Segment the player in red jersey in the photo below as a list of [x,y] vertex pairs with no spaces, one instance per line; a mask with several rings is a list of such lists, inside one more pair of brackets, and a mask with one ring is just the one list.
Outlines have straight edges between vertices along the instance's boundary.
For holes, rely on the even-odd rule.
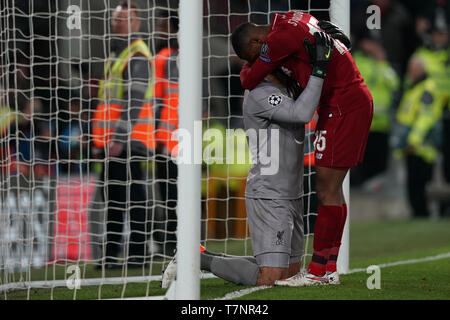
[[[362,161],[373,113],[373,103],[371,95],[361,76],[349,51],[344,43],[349,44],[348,38],[335,26],[325,21],[320,22],[309,14],[298,11],[291,11],[284,14],[275,14],[270,25],[259,25],[244,23],[237,27],[232,36],[233,47],[237,55],[248,62],[243,68],[240,75],[242,84],[245,89],[252,89],[278,66],[299,83],[304,89],[311,74],[324,78],[323,90],[317,111],[319,116],[314,139],[316,170],[316,188],[319,204],[314,236],[314,253],[306,276],[302,276],[300,281],[295,281],[280,283],[286,285],[306,285],[339,282],[336,270],[336,263],[347,212],[342,186],[347,170]],[[334,38],[335,46],[326,76],[320,63],[311,66],[310,49],[315,44],[315,35],[319,31],[325,31]]]

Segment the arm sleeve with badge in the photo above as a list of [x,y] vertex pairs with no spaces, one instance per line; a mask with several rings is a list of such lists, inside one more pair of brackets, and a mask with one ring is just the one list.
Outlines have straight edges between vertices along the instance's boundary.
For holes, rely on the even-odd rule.
[[274,86],[266,86],[254,89],[250,94],[249,98],[252,100],[255,109],[253,113],[260,117],[266,118],[272,121],[287,123],[308,123],[312,118],[319,102],[323,84],[323,79],[313,76],[311,76],[305,89],[296,101],[281,93],[279,89]]

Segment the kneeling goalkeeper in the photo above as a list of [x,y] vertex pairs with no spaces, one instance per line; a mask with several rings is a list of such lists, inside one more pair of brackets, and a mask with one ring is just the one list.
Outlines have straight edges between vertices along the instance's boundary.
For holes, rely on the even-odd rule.
[[[219,277],[237,284],[248,285],[274,285],[274,281],[293,276],[300,271],[303,248],[303,170],[305,126],[312,118],[320,99],[324,79],[311,75],[303,93],[297,83],[278,69],[252,90],[245,92],[243,106],[244,123],[248,136],[249,149],[252,153],[253,165],[248,175],[245,194],[247,214],[254,256],[233,256],[210,252],[201,247],[201,269],[212,273]],[[326,69],[328,60],[325,53],[333,49],[333,40],[324,33],[316,33],[316,42],[313,63],[320,57],[320,67]],[[162,279],[162,287],[168,287],[176,275],[176,256],[164,271]],[[279,152],[278,156],[273,156],[273,152]]]

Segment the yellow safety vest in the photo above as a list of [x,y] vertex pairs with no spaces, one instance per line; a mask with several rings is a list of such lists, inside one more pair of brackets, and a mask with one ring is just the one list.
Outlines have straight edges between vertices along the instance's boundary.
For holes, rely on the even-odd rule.
[[[95,111],[93,119],[93,138],[94,146],[98,148],[103,148],[110,140],[114,132],[114,125],[120,117],[123,107],[121,104],[124,94],[123,77],[123,73],[128,63],[133,56],[139,53],[148,58],[150,64],[152,59],[150,51],[148,47],[143,40],[139,39],[134,41],[116,57],[113,52],[109,57],[105,65],[105,78],[99,84],[99,91],[98,96],[101,100]],[[131,139],[136,140],[140,142],[150,149],[155,149],[155,138],[154,117],[152,105],[150,99],[153,94],[153,76],[149,81],[145,96],[145,102],[138,117],[138,121],[134,126],[131,133]]]
[[408,129],[406,137],[406,144],[414,147],[415,154],[421,157],[426,161],[431,163],[435,160],[437,153],[436,139],[430,134],[437,129],[437,125],[441,119],[446,99],[444,94],[438,89],[435,81],[431,78],[427,78],[413,86],[413,87],[405,92],[400,104],[397,114],[397,122],[401,125]]

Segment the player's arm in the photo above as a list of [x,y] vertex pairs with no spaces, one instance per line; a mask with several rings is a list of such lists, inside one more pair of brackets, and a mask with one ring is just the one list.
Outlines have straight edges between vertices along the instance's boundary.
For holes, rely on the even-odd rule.
[[259,87],[255,89],[248,95],[252,102],[251,104],[255,106],[255,114],[260,117],[268,119],[275,122],[286,123],[296,123],[303,124],[307,123],[311,120],[318,105],[320,98],[324,79],[315,76],[311,76],[306,87],[297,99],[295,100],[285,95],[275,86],[266,86],[261,88]]
[[251,64],[245,64],[240,73],[240,77],[243,88],[251,90],[264,80],[264,78],[277,68],[285,58],[298,51],[301,47],[301,41],[293,36],[293,34],[286,31],[276,31],[278,32],[273,32],[266,38],[266,42],[262,45],[260,56]]

